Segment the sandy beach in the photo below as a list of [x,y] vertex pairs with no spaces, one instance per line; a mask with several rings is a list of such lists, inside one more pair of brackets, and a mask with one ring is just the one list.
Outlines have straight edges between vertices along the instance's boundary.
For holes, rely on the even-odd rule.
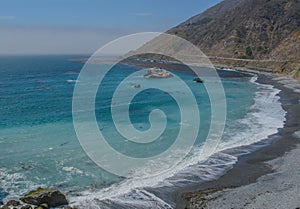
[[282,105],[287,114],[284,128],[280,129],[277,134],[270,136],[265,140],[255,144],[251,145],[256,151],[246,155],[241,156],[235,166],[224,175],[216,180],[187,188],[183,191],[177,191],[174,196],[177,203],[176,208],[221,208],[228,209],[253,208],[257,209],[268,208],[296,208],[300,207],[300,187],[299,183],[300,175],[300,163],[298,157],[300,153],[300,126],[299,122],[300,110],[300,93],[300,85],[295,80],[285,77],[279,77],[272,74],[259,74],[258,82],[265,84],[271,84],[276,88],[282,90],[279,94]]

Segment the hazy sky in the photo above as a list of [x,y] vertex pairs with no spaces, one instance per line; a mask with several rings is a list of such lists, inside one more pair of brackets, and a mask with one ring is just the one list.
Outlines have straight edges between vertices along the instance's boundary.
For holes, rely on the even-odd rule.
[[105,0],[5,0],[1,0],[0,13],[0,54],[75,54],[92,53],[106,43],[124,35],[139,32],[162,32],[174,26],[199,13],[222,0]]

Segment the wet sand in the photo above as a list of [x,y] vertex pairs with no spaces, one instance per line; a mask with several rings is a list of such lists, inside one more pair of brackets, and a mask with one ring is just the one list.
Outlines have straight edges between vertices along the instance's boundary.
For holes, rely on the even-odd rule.
[[218,179],[213,181],[203,183],[175,192],[173,197],[176,203],[176,208],[218,208],[226,209],[255,208],[295,208],[300,207],[300,162],[299,158],[300,154],[300,125],[300,94],[291,87],[296,85],[289,85],[289,80],[280,83],[275,75],[269,74],[259,74],[258,83],[271,84],[276,88],[282,90],[279,94],[283,108],[287,112],[285,126],[277,133],[258,143],[251,145],[253,147],[260,147],[254,152],[240,157],[238,161],[232,169]]

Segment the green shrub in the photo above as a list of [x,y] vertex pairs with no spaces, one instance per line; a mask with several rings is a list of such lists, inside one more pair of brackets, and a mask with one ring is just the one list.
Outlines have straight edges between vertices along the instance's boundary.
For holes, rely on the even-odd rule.
[[252,48],[249,46],[246,48],[246,54],[247,56],[252,58],[253,56]]

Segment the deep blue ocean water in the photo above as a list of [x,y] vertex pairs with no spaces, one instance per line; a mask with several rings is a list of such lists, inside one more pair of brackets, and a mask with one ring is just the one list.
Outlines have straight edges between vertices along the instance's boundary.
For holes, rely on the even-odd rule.
[[[0,199],[7,199],[19,196],[39,186],[46,187],[54,187],[63,191],[69,195],[74,203],[91,201],[92,197],[77,201],[77,194],[104,193],[106,188],[110,188],[110,192],[122,195],[120,199],[130,205],[126,200],[130,199],[128,192],[135,188],[154,186],[158,181],[154,179],[145,181],[135,185],[129,182],[122,184],[126,179],[109,173],[98,167],[84,152],[76,136],[72,121],[72,96],[77,77],[84,63],[70,60],[76,56],[1,56],[0,61],[0,187]],[[255,83],[254,76],[230,70],[219,70],[226,96],[227,108],[227,118],[225,130],[219,150],[250,144],[260,140],[273,133],[283,125],[284,114],[278,101],[277,90],[270,86]],[[110,145],[121,152],[134,157],[145,157],[154,155],[169,147],[178,133],[178,127],[180,123],[179,108],[168,92],[163,92],[153,89],[146,90],[135,97],[130,107],[130,117],[135,129],[146,130],[150,127],[147,117],[153,108],[159,108],[165,112],[168,117],[168,125],[162,139],[145,148],[132,146],[128,146],[128,142],[121,140],[113,124],[110,111],[111,97],[115,89],[122,79],[137,70],[133,67],[128,65],[116,65],[105,78],[102,87],[105,91],[97,94],[95,111],[99,127],[109,140]],[[203,84],[193,82],[194,74],[187,71],[170,71],[182,79],[189,86],[196,98],[201,113],[201,127],[195,145],[200,145],[206,138],[210,125],[211,109],[209,97]],[[187,165],[198,164],[198,170],[202,165],[197,160],[197,152],[187,159]],[[214,174],[214,170],[206,169],[205,179]],[[233,164],[236,159],[227,158],[223,156],[223,159],[230,160]],[[142,200],[152,196],[143,194]],[[188,176],[189,167],[184,173]],[[116,205],[123,205],[119,201]],[[116,182],[120,187],[115,187]],[[98,202],[93,204],[102,205]]]

